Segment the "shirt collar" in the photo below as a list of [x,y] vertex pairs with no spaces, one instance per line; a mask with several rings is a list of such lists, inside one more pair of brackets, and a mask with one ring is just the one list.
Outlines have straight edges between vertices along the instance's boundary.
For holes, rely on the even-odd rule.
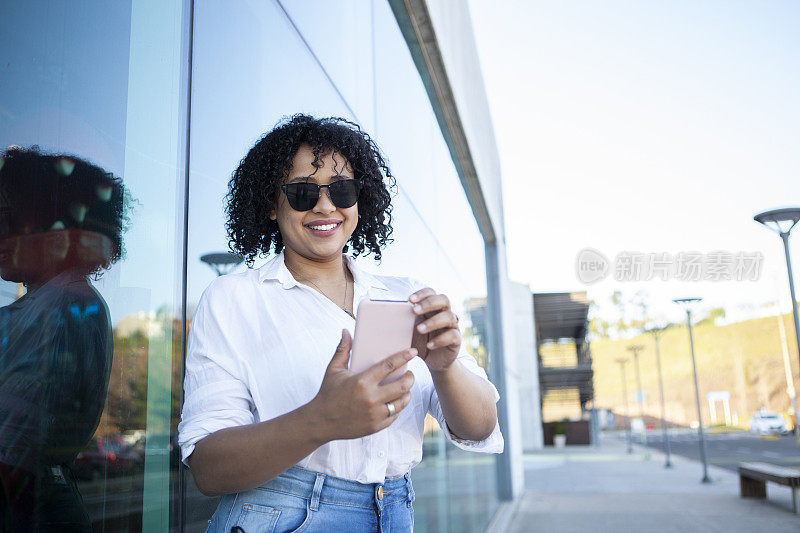
[[354,283],[365,289],[373,288],[381,290],[388,291],[388,287],[375,276],[359,267],[351,256],[345,255],[348,266],[354,277]]
[[[299,284],[294,278],[285,265],[284,258],[284,251],[282,250],[279,254],[270,260],[258,269],[259,281],[276,280],[281,284],[284,289],[288,289]],[[388,291],[388,287],[375,276],[359,267],[351,256],[345,255],[345,259],[354,278],[354,284],[359,287],[366,290],[371,288]]]

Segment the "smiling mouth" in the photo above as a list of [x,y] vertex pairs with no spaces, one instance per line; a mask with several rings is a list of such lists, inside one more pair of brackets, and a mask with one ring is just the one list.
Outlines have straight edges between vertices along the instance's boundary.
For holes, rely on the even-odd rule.
[[307,225],[305,226],[313,235],[318,236],[327,236],[332,234],[336,232],[342,223],[340,220],[340,222],[325,224],[319,224]]
[[339,222],[335,223],[318,225],[308,225],[307,227],[313,230],[320,231],[327,231],[333,229],[337,227],[342,223],[341,222]]

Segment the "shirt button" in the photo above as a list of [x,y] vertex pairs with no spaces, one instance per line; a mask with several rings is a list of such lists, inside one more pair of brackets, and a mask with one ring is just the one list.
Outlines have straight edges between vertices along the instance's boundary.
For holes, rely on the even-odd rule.
[[383,451],[379,451],[377,455],[379,456],[377,457],[383,458],[385,456],[385,452]]
[[377,496],[379,500],[382,500],[383,496],[383,487],[381,486],[379,486],[377,492]]

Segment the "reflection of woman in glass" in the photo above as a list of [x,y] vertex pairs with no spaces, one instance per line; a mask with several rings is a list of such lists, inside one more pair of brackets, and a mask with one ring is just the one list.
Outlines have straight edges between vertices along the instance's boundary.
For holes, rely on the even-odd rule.
[[[496,421],[496,391],[472,357],[460,350],[461,337],[447,297],[410,278],[372,275],[358,268],[346,251],[374,253],[377,260],[390,233],[390,196],[385,182],[394,180],[372,139],[356,126],[341,119],[316,119],[298,114],[260,139],[233,173],[228,198],[228,229],[232,247],[252,261],[274,247],[277,255],[260,268],[218,278],[203,294],[192,324],[186,365],[185,402],[179,435],[182,453],[203,493],[223,496],[209,530],[227,532],[238,525],[245,531],[341,531],[412,530],[414,494],[408,473],[421,459],[425,413],[435,415],[449,440],[467,450],[499,453],[504,445]],[[347,368],[355,310],[364,298],[415,301],[424,329],[416,332],[412,351],[398,353],[363,373],[354,375]],[[408,362],[409,371],[396,382],[378,385],[391,369]],[[408,261],[425,261],[424,255]]]
[[0,310],[0,531],[91,531],[91,525],[69,466],[94,433],[104,406],[112,357],[111,327],[106,303],[86,279],[120,258],[123,196],[121,183],[101,169],[73,156],[41,154],[35,149],[10,148],[0,159],[0,278],[26,285],[26,294]]

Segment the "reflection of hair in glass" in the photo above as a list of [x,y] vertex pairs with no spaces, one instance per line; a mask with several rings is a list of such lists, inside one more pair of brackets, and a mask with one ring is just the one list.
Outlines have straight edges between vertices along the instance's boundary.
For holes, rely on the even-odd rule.
[[374,253],[376,261],[381,259],[381,249],[391,240],[391,209],[389,188],[395,186],[394,179],[375,142],[358,125],[344,119],[335,117],[318,119],[307,115],[297,114],[279,124],[259,140],[242,160],[230,179],[226,210],[228,215],[227,229],[230,249],[245,256],[247,263],[251,265],[258,254],[267,254],[273,245],[277,254],[283,249],[283,241],[276,221],[268,219],[281,183],[289,174],[294,155],[302,144],[311,145],[315,158],[314,165],[318,167],[320,158],[333,151],[347,159],[360,185],[358,200],[359,221],[349,241],[354,257],[363,252]]
[[[99,167],[72,155],[41,153],[36,146],[27,149],[11,146],[0,158],[0,237],[31,235],[39,233],[73,229],[102,235],[108,238],[111,246],[101,254],[89,253],[85,250],[77,250],[76,255],[81,257],[80,266],[88,273],[96,273],[120,259],[123,253],[122,234],[124,230],[124,190],[121,180]],[[75,240],[72,247],[89,246],[89,241],[85,238]]]

